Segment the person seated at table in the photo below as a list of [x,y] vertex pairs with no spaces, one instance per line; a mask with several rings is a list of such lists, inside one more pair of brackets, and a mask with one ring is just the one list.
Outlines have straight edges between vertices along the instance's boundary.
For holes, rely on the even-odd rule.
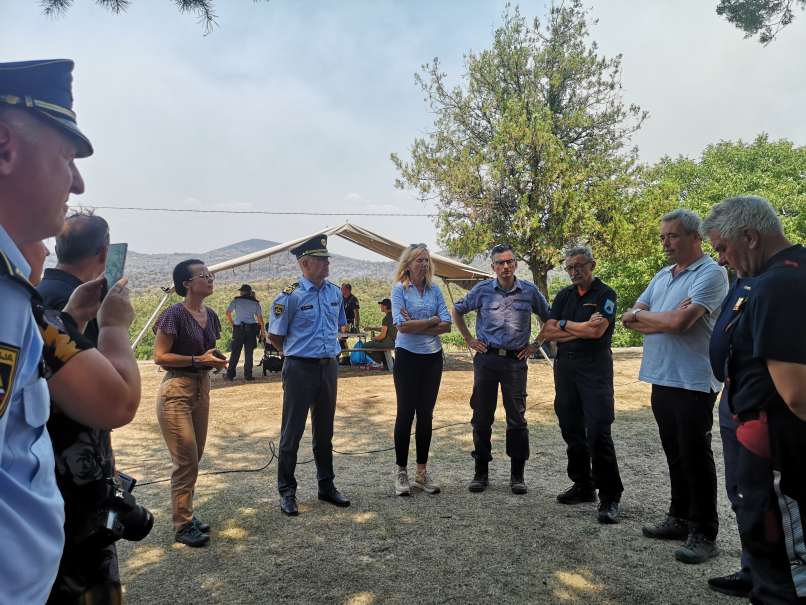
[[[378,334],[364,344],[362,349],[394,349],[395,341],[397,334],[397,329],[393,322],[391,302],[390,298],[385,298],[378,302],[383,317],[381,326]],[[366,353],[376,362],[386,364],[384,351],[375,351]]]

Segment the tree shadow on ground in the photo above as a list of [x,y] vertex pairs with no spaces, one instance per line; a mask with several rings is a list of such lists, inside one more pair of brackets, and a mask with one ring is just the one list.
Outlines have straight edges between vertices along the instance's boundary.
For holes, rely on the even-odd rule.
[[[151,535],[140,543],[120,543],[121,571],[127,590],[126,603],[341,603],[345,604],[479,602],[518,603],[731,603],[730,599],[707,591],[706,577],[734,571],[740,553],[734,523],[720,483],[721,557],[700,566],[686,566],[673,560],[674,543],[650,541],[641,536],[640,525],[660,519],[667,509],[669,492],[666,466],[648,402],[648,387],[635,382],[636,363],[617,367],[617,416],[613,431],[625,488],[621,524],[602,527],[595,520],[595,505],[561,506],[554,496],[567,486],[565,448],[552,412],[553,391],[550,368],[539,362],[530,366],[529,424],[532,455],[525,471],[530,493],[517,497],[508,490],[509,464],[504,453],[504,415],[500,404],[494,430],[490,488],[483,494],[470,494],[466,488],[473,469],[469,399],[473,373],[458,370],[445,374],[435,414],[430,466],[444,491],[435,497],[416,492],[407,499],[393,495],[394,451],[334,456],[337,485],[352,499],[352,507],[340,510],[316,499],[315,464],[298,466],[300,517],[288,518],[280,514],[276,489],[276,461],[264,471],[201,476],[196,488],[196,512],[214,527],[209,548],[193,549],[173,543],[168,482],[138,487],[138,500],[155,512],[157,521]],[[268,459],[269,441],[278,442],[281,389],[276,381],[218,390],[212,396],[210,437],[201,470],[261,467]],[[341,376],[333,445],[337,451],[352,452],[391,448],[395,408],[391,374]],[[120,468],[129,468],[144,479],[167,477],[171,465],[152,412],[140,413],[134,424],[114,434]],[[298,451],[301,463],[310,460],[310,426]],[[721,446],[715,442],[714,451],[721,474]]]

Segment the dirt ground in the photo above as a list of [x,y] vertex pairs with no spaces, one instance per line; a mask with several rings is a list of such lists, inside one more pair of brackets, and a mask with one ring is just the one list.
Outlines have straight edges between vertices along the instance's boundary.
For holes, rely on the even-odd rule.
[[[597,524],[594,505],[562,506],[554,496],[570,484],[565,473],[565,449],[553,411],[553,380],[547,363],[530,360],[528,412],[532,453],[526,471],[529,494],[513,496],[508,487],[509,464],[504,452],[504,421],[500,404],[494,429],[490,488],[484,494],[471,494],[465,489],[473,470],[469,399],[473,371],[468,354],[450,353],[435,412],[430,467],[444,489],[436,497],[418,493],[407,499],[393,496],[394,453],[335,456],[336,484],[352,501],[352,507],[342,510],[317,500],[314,464],[298,466],[300,516],[290,519],[279,513],[275,461],[262,471],[200,476],[197,486],[194,512],[213,526],[211,546],[200,550],[173,543],[168,482],[141,486],[134,493],[156,516],[155,528],[142,543],[118,543],[127,603],[333,603],[352,605],[383,603],[733,603],[737,601],[709,591],[706,578],[736,570],[739,556],[738,536],[722,482],[722,457],[716,417],[714,446],[719,482],[721,556],[698,567],[675,562],[672,552],[679,544],[649,540],[641,536],[640,525],[661,519],[667,508],[669,493],[666,466],[648,401],[649,386],[636,382],[641,351],[627,350],[616,353],[616,419],[613,430],[624,486],[621,523],[612,527]],[[278,443],[282,392],[278,374],[263,379],[256,369],[257,381],[228,383],[216,376],[213,386],[209,436],[201,471],[261,468],[270,458],[269,442]],[[391,373],[341,367],[334,447],[339,453],[391,448],[395,403]],[[146,482],[169,477],[171,463],[157,425],[154,399],[161,375],[152,364],[142,364],[143,400],[135,422],[112,435],[119,468]],[[300,447],[300,462],[310,461],[310,428]]]

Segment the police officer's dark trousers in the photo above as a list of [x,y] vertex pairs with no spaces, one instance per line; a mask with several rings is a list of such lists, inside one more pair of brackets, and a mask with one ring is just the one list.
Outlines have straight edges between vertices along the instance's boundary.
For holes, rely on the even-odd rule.
[[[737,470],[738,458],[741,446],[738,441],[736,435],[737,422],[734,418],[727,400],[727,391],[725,388],[722,393],[718,412],[724,463],[725,487],[732,508],[738,519],[738,510],[742,502],[739,494]],[[749,557],[743,545],[741,556],[741,571],[749,577]]]
[[278,465],[278,490],[282,496],[295,495],[297,484],[294,474],[299,444],[304,431],[309,409],[311,413],[312,427],[312,447],[317,470],[317,477],[320,492],[329,490],[333,485],[334,478],[332,448],[333,426],[336,406],[338,365],[335,358],[322,360],[286,357],[282,370],[283,386],[283,405],[281,434]]
[[231,353],[228,365],[227,375],[230,378],[234,379],[242,348],[244,352],[244,377],[248,378],[252,377],[253,362],[253,354],[259,332],[259,326],[255,323],[249,324],[241,324],[233,326],[233,336],[231,348]]
[[529,438],[525,412],[527,375],[527,361],[494,354],[477,353],[474,357],[474,384],[470,402],[473,413],[471,422],[473,429],[474,451],[472,455],[478,462],[485,464],[491,460],[491,436],[498,395],[498,388],[500,384],[506,419],[506,453],[513,460],[524,461],[529,458]]
[[555,397],[554,407],[559,421],[562,436],[566,443],[568,460],[567,470],[569,478],[581,487],[598,488],[600,500],[606,502],[619,502],[623,489],[611,433],[611,426],[614,420],[613,370],[612,355],[609,349],[589,352],[565,351],[561,348],[554,363]]
[[742,541],[748,553],[753,585],[750,602],[761,604],[806,604],[806,545],[804,538],[806,519],[806,465],[803,460],[806,449],[806,424],[798,418],[779,400],[772,403],[760,417],[744,418],[736,432],[740,445],[737,466],[738,487],[743,501],[737,512]]

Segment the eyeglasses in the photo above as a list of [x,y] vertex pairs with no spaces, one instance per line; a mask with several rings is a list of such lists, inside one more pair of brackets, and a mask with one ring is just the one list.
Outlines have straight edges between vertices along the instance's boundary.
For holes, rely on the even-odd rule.
[[215,275],[211,273],[207,272],[192,276],[188,281],[199,278],[206,279],[209,281],[213,281],[215,279]]
[[493,261],[494,265],[499,266],[510,265],[514,266],[515,265],[517,261],[513,258],[514,259],[507,259],[497,260]]
[[588,262],[578,264],[568,265],[565,266],[565,271],[571,274],[577,271],[582,271],[584,268],[592,263],[592,261],[586,261]]

